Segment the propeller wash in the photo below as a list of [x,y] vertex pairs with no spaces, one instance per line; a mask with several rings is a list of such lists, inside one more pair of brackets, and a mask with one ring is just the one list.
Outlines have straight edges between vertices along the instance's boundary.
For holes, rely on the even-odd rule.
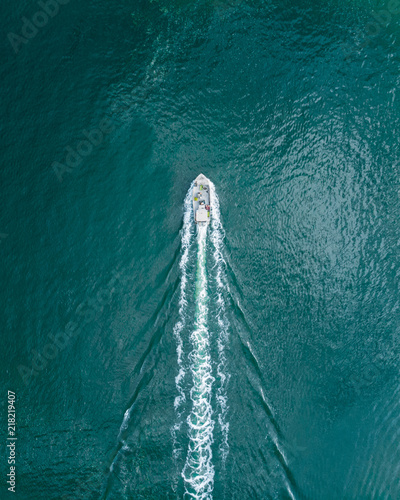
[[[186,498],[197,500],[211,500],[214,486],[215,467],[213,460],[214,426],[219,425],[219,448],[222,469],[224,468],[229,449],[228,439],[229,425],[227,418],[227,384],[229,380],[226,363],[225,351],[229,334],[229,323],[227,319],[224,295],[228,289],[222,250],[224,234],[221,222],[218,198],[213,184],[204,176],[200,174],[191,186],[185,199],[183,227],[181,233],[182,243],[180,263],[181,280],[179,306],[179,318],[174,328],[177,351],[178,374],[175,379],[177,392],[175,403],[176,422],[172,430],[175,463],[178,464],[183,451],[185,460],[181,474],[183,480]],[[215,309],[216,326],[211,328],[209,324],[209,305]],[[195,280],[194,304],[190,304],[189,285]],[[211,339],[216,341],[217,360],[212,359]],[[178,444],[180,434],[186,430],[186,443],[185,447]],[[207,255],[209,249],[213,260],[209,274],[207,270]],[[191,279],[189,268],[196,268]],[[213,410],[213,389],[216,403]],[[188,331],[188,340],[183,334]]]

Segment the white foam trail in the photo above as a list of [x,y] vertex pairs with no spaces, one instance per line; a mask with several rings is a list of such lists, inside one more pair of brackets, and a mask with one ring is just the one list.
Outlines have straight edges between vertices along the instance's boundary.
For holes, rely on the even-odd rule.
[[123,421],[120,428],[118,439],[119,441],[121,438],[122,434],[128,427],[129,422],[130,418],[130,408],[125,411]]
[[176,461],[181,450],[177,448],[177,436],[182,424],[182,412],[181,408],[186,399],[183,387],[183,383],[186,373],[183,362],[183,343],[181,334],[186,322],[186,315],[187,301],[186,297],[188,281],[187,272],[187,268],[189,257],[189,252],[193,238],[193,230],[192,197],[193,185],[192,183],[185,198],[184,205],[183,227],[181,233],[182,246],[180,263],[179,264],[181,276],[179,307],[179,318],[173,329],[173,333],[176,341],[176,345],[178,368],[178,373],[175,380],[178,395],[175,397],[174,405],[177,416],[177,420],[171,431],[173,439],[173,454]]
[[192,410],[187,420],[189,428],[188,434],[189,438],[189,445],[185,465],[182,473],[185,489],[185,497],[197,500],[211,500],[214,483],[214,468],[212,462],[212,449],[214,422],[212,418],[211,395],[213,381],[208,328],[207,324],[208,308],[208,299],[206,265],[206,254],[207,226],[198,226],[198,247],[196,285],[196,309],[195,328],[191,336],[193,348],[190,356],[193,385],[190,392],[190,396],[192,403]]
[[216,271],[217,299],[217,319],[219,328],[217,341],[219,358],[217,368],[217,373],[220,385],[218,387],[216,396],[219,408],[218,422],[221,430],[222,442],[219,447],[221,454],[222,464],[224,468],[229,451],[228,434],[229,436],[229,423],[227,419],[228,406],[227,389],[227,385],[229,381],[230,375],[227,371],[225,349],[229,336],[229,322],[226,315],[226,308],[224,295],[229,289],[226,278],[226,264],[222,253],[224,234],[221,220],[219,199],[216,193],[214,184],[210,181],[210,193],[212,202],[211,239],[214,250],[213,255]]

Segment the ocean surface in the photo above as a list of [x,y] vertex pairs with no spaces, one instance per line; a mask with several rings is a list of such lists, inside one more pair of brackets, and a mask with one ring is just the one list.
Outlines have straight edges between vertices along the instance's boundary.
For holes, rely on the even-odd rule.
[[[128,500],[400,500],[400,350],[399,267],[400,5],[392,1],[159,0],[63,2],[18,0],[1,4],[0,194],[1,352],[1,499],[42,500],[107,499]],[[190,196],[191,184],[200,172],[211,179],[214,198],[211,223],[205,232],[194,227]],[[7,390],[16,393],[16,493],[7,491]]]

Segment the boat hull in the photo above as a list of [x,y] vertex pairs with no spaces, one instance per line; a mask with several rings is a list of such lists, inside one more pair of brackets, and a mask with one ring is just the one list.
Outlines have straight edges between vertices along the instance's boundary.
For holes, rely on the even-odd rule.
[[210,182],[208,178],[201,174],[194,180],[193,195],[193,210],[195,223],[202,226],[209,224],[211,215],[211,205]]

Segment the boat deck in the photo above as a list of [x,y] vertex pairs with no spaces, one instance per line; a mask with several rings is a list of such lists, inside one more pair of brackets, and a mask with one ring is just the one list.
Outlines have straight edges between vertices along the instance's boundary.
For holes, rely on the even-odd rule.
[[195,221],[198,223],[204,223],[208,224],[210,215],[210,189],[207,178],[203,176],[201,178],[197,178],[193,190],[193,205],[195,217]]

